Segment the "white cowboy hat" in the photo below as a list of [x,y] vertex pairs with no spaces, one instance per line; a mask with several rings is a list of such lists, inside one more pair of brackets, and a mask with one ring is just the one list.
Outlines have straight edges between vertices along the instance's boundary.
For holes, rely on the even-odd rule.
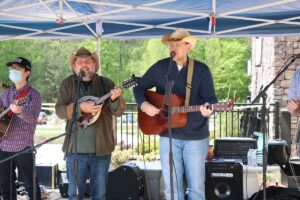
[[164,35],[162,39],[161,38],[161,42],[165,44],[166,45],[172,44],[178,42],[185,42],[191,44],[191,49],[193,49],[194,48],[197,41],[197,37],[193,36],[186,30],[182,28],[178,28],[173,33]]

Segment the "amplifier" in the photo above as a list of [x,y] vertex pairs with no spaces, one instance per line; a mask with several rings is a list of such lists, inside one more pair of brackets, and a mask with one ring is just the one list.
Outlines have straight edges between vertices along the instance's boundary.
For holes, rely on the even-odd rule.
[[225,137],[227,138],[215,139],[214,150],[214,157],[220,159],[218,158],[231,159],[242,159],[243,163],[247,165],[247,154],[249,149],[257,149],[257,140],[250,138],[229,137]]
[[58,164],[56,163],[43,164],[45,163],[41,164],[36,164],[36,173],[39,183],[39,184],[43,185],[48,188],[55,189],[57,185],[56,186],[57,180],[57,178]]
[[215,161],[207,162],[205,166],[206,176],[205,187],[205,191],[206,199],[211,200],[243,200],[243,167],[240,160],[217,160]]
[[289,159],[289,155],[290,155],[287,142],[283,140],[269,140],[268,143],[268,151],[267,160],[267,164],[271,165],[275,164],[282,165],[286,165]]

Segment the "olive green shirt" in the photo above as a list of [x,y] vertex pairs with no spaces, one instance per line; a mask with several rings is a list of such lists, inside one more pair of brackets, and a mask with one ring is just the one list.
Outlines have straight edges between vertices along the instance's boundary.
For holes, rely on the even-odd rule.
[[[108,98],[104,103],[99,117],[92,126],[95,131],[95,149],[96,155],[109,155],[114,150],[115,144],[113,116],[120,116],[124,113],[125,107],[120,105],[120,101],[124,101],[120,98],[119,98],[113,102]],[[67,119],[66,131],[66,135],[63,146],[63,150],[66,154],[72,151],[73,148],[74,134],[68,133],[69,128],[71,120],[67,118],[67,111],[72,105],[74,101],[76,93],[77,87],[77,81],[75,75],[71,75],[62,81],[59,89],[57,101],[55,107],[56,113],[59,117],[63,119]],[[95,74],[91,83],[92,87],[92,95],[96,97],[101,97],[106,94],[110,92],[115,86],[112,80]],[[78,137],[78,144],[80,141]],[[67,141],[70,143],[67,145]],[[88,145],[87,143],[82,145]]]
[[[97,153],[95,152],[96,150],[96,127],[93,123],[85,128],[79,128],[81,127],[77,126],[77,153]],[[79,98],[84,97],[82,96],[92,95],[92,84],[90,83],[86,89],[82,83],[79,95]],[[74,152],[75,154],[74,148],[72,148],[72,152]],[[82,116],[83,115],[79,115],[78,118]],[[79,112],[78,112],[78,113],[82,114]]]

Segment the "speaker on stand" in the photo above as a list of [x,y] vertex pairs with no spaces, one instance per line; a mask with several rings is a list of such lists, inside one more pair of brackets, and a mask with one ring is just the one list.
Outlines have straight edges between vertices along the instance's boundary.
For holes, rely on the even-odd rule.
[[226,161],[221,159],[219,160],[207,162],[205,167],[206,173],[205,191],[206,195],[206,199],[213,200],[243,200],[243,168],[241,160],[236,160]]

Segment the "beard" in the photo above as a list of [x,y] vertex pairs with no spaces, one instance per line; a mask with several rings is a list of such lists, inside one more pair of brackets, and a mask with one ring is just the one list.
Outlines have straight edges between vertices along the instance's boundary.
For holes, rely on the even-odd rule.
[[86,81],[91,81],[92,80],[94,75],[95,75],[95,72],[86,71],[84,77],[83,75],[83,79],[81,80]]

